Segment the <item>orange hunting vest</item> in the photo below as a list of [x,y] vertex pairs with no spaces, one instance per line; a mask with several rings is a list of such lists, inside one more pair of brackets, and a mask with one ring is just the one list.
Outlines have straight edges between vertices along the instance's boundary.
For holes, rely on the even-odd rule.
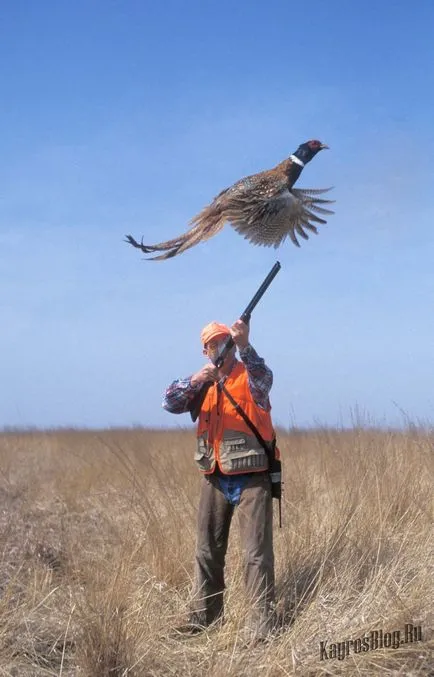
[[[197,431],[197,448],[195,459],[201,471],[206,474],[212,473],[217,463],[222,473],[230,475],[264,471],[268,469],[268,459],[265,451],[250,429],[222,391],[214,384],[208,391],[200,412]],[[274,432],[269,411],[265,411],[256,405],[249,390],[247,369],[243,363],[237,361],[225,382],[225,387],[241,407],[258,430],[265,441],[272,441]]]

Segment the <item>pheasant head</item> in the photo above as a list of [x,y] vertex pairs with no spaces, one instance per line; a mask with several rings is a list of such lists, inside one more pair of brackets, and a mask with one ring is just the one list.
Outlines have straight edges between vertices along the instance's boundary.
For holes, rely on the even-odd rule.
[[324,149],[328,149],[330,147],[323,143],[318,140],[310,140],[300,145],[296,151],[289,157],[298,164],[297,159],[301,164],[300,166],[302,167],[312,160],[318,152]]

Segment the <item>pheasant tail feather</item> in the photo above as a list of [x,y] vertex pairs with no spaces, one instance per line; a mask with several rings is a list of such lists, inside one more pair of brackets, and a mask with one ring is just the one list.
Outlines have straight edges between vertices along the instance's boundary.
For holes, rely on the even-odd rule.
[[152,260],[165,260],[173,257],[183,252],[201,242],[209,239],[219,232],[224,226],[226,219],[221,213],[221,211],[217,211],[209,205],[191,220],[192,227],[185,233],[173,239],[154,245],[146,245],[139,243],[130,235],[126,236],[126,241],[147,254],[158,252],[165,252],[157,256],[149,257]]

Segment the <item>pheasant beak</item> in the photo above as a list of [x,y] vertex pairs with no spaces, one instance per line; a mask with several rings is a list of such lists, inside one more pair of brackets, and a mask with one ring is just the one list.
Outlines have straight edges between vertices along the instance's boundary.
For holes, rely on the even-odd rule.
[[327,149],[329,149],[329,146],[326,144],[321,143],[320,148],[320,150]]

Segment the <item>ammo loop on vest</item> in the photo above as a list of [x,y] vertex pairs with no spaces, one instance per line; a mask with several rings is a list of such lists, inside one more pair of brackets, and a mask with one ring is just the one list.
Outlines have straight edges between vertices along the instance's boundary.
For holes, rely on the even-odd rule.
[[232,471],[247,470],[253,468],[259,467],[263,467],[266,463],[266,459],[265,455],[260,455],[248,456],[235,459],[231,459],[231,465]]

